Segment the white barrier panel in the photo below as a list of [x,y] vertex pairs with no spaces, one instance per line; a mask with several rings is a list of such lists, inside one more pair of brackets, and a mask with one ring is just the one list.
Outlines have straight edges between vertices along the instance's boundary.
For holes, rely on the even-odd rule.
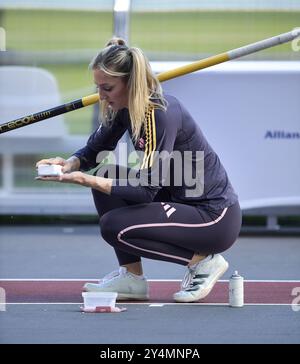
[[[226,63],[162,83],[165,92],[173,95],[180,99],[193,116],[206,136],[209,142],[218,154],[229,175],[231,181],[240,198],[242,208],[257,208],[279,206],[299,206],[300,213],[300,62],[252,62],[240,61]],[[159,73],[185,64],[176,62],[152,62],[152,68]]]
[[[0,66],[0,124],[25,116],[60,105],[62,104],[56,80],[51,73],[43,69],[32,67],[10,66]],[[18,137],[22,138],[27,137],[63,137],[66,133],[66,129],[63,119],[63,115],[52,118],[50,121],[42,121],[19,129],[13,130],[5,134],[4,138]]]

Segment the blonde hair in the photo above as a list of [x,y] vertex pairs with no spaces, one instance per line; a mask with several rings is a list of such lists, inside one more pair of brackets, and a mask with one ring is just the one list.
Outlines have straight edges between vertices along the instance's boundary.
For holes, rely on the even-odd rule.
[[[90,68],[94,70],[100,69],[110,76],[124,78],[128,89],[128,105],[129,113],[133,135],[135,141],[139,138],[141,130],[146,121],[146,113],[149,108],[158,108],[166,111],[167,103],[163,96],[162,89],[157,77],[152,72],[149,62],[141,50],[135,47],[127,47],[124,40],[120,38],[114,38],[109,41],[104,49],[94,58],[90,64]],[[113,111],[105,100],[100,100],[100,116],[101,120],[104,124],[108,124],[113,121],[117,113]]]

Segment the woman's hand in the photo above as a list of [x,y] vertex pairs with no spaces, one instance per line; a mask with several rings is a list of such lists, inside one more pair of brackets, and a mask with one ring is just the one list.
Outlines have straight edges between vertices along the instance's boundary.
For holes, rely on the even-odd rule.
[[63,183],[70,183],[77,184],[95,189],[110,195],[113,180],[108,178],[98,177],[94,176],[78,171],[80,167],[80,161],[77,157],[73,156],[67,160],[60,157],[58,157],[40,160],[36,165],[37,168],[41,164],[54,164],[63,166],[62,170],[63,174],[56,176],[40,176],[36,177],[36,180],[47,181],[51,181]]
[[78,158],[73,156],[67,160],[60,157],[51,158],[47,159],[42,159],[36,163],[36,167],[43,164],[56,165],[62,165],[62,174],[58,176],[39,176],[35,178],[36,180],[47,181],[52,181],[64,183],[70,183],[77,184],[89,187],[88,182],[88,175],[83,173],[78,170],[80,166],[80,162]]
[[51,181],[63,183],[70,183],[77,184],[94,189],[98,190],[104,193],[109,195],[111,193],[111,189],[113,181],[112,179],[95,176],[83,173],[79,171],[69,173],[65,173],[58,176],[40,176],[36,177],[36,180],[47,181]]
[[62,167],[62,172],[65,173],[70,173],[76,171],[78,171],[80,167],[80,160],[76,157],[73,156],[67,160],[64,159],[60,157],[51,158],[47,159],[43,159],[39,161],[36,163],[36,167],[37,167],[42,164],[47,164],[52,165],[54,164],[63,166]]

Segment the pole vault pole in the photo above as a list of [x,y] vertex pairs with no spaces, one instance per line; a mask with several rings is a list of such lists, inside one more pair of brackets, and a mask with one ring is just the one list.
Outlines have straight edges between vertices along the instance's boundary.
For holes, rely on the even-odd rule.
[[[160,82],[162,82],[187,74],[203,69],[244,56],[269,48],[292,41],[300,36],[300,28],[297,28],[292,31],[285,33],[244,46],[233,50],[200,60],[172,70],[161,73],[157,76]],[[71,102],[49,109],[13,120],[0,125],[0,134],[28,125],[65,113],[93,104],[99,101],[99,94],[93,94]]]

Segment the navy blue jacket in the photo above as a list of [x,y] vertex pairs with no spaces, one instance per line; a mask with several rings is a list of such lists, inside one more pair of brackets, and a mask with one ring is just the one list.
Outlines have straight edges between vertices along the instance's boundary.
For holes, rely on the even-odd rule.
[[[134,144],[135,150],[140,154],[140,164],[137,174],[140,182],[138,186],[125,185],[118,180],[114,180],[111,193],[127,200],[143,203],[152,201],[159,190],[163,188],[168,190],[171,201],[215,210],[219,210],[232,205],[237,202],[238,198],[228,178],[227,174],[216,153],[209,144],[198,126],[189,113],[174,96],[165,95],[168,104],[166,112],[157,108],[148,110],[146,114],[146,126],[142,131],[139,139]],[[89,138],[85,147],[73,154],[80,159],[80,170],[86,171],[96,167],[100,160],[96,161],[99,152],[114,150],[127,129],[132,138],[132,133],[128,110],[124,108],[118,112],[111,126],[100,126]]]

